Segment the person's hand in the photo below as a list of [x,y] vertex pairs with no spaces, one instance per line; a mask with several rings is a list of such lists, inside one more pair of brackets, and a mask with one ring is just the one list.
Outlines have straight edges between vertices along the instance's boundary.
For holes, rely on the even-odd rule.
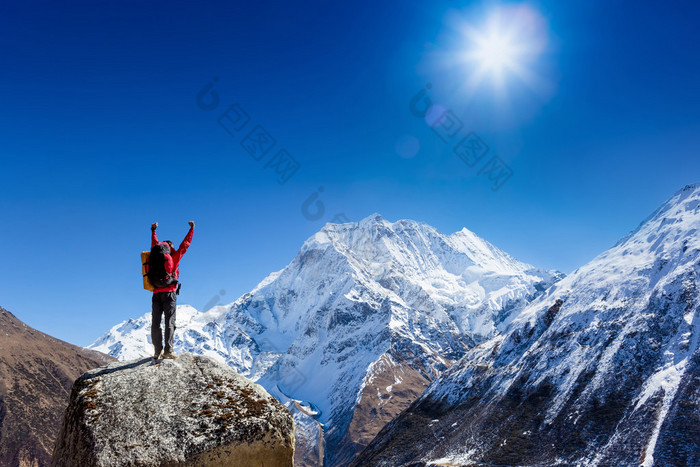
[[151,225],[151,230],[156,230],[158,226],[158,222],[156,222]]
[[194,221],[190,221],[188,222],[190,227],[193,228],[194,228],[195,224]]

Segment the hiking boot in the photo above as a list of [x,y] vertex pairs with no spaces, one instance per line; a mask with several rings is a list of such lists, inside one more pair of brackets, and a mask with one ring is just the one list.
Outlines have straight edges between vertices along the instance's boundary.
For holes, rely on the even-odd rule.
[[157,352],[156,350],[153,357],[155,359],[153,360],[157,360],[164,357],[162,357],[162,352],[161,350],[157,350]]
[[162,356],[163,359],[177,359],[178,357],[178,355],[171,351],[166,351]]

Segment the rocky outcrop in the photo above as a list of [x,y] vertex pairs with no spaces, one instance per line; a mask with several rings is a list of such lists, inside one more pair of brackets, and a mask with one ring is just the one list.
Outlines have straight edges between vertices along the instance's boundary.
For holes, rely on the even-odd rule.
[[63,425],[56,444],[52,461],[54,466],[199,466],[246,466],[285,467],[293,465],[294,447],[294,425],[290,412],[260,386],[241,376],[225,365],[207,357],[184,354],[179,359],[155,361],[151,358],[116,363],[86,373],[75,382]]
[[45,334],[27,325],[5,309],[0,308],[0,467],[41,467],[49,464],[51,455],[69,398],[73,381],[87,370],[103,365],[116,359],[101,353],[75,346]]

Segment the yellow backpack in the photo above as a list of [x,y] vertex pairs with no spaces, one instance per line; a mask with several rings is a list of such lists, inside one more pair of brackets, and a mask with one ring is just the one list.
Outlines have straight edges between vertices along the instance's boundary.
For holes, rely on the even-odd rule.
[[142,271],[143,279],[143,285],[144,289],[150,291],[154,291],[154,287],[148,278],[148,266],[150,254],[150,251],[142,251],[141,254]]

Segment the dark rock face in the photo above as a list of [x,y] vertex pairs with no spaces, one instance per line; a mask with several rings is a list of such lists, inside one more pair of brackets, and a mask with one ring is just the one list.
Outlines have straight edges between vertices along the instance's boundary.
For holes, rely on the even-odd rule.
[[246,466],[285,467],[293,465],[294,447],[294,428],[291,413],[261,387],[239,375],[225,365],[206,357],[185,354],[176,360],[160,360],[156,362],[151,358],[117,363],[88,372],[75,382],[63,425],[53,455],[52,466],[101,466],[124,465],[153,466]]
[[700,354],[696,354],[690,363],[691,367],[688,373],[681,381],[678,392],[669,411],[669,416],[662,427],[661,434],[657,443],[655,458],[660,465],[700,465]]
[[68,401],[73,381],[83,372],[115,360],[114,358],[98,352],[81,348],[44,334],[26,325],[7,310],[0,308],[0,465],[11,467],[38,467],[48,465]]
[[546,314],[545,317],[545,325],[548,326],[550,325],[559,311],[563,303],[563,300],[559,299],[557,299],[554,305],[553,305],[548,309]]

